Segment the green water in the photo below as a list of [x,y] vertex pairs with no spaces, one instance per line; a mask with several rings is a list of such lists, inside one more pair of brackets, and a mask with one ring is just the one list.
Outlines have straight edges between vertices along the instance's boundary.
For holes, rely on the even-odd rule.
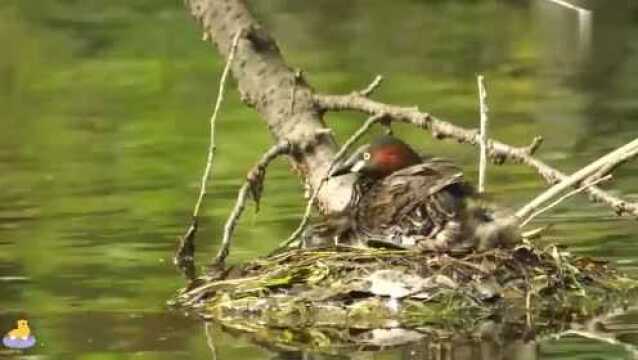
[[[167,309],[164,302],[184,283],[169,261],[194,203],[208,139],[208,122],[223,61],[201,38],[201,32],[176,0],[0,0],[0,332],[8,331],[19,317],[28,319],[39,342],[24,358],[53,359],[209,359],[213,357],[201,321]],[[487,76],[493,137],[524,146],[537,134],[547,138],[538,155],[548,162],[569,172],[638,135],[638,7],[634,1],[579,1],[594,12],[589,22],[579,21],[577,12],[541,0],[461,1],[292,1],[252,1],[255,13],[273,33],[290,64],[304,70],[310,83],[319,91],[344,92],[366,85],[378,72],[388,79],[374,97],[393,103],[412,105],[465,126],[476,126],[478,117],[475,75],[480,72]],[[198,241],[198,260],[203,263],[212,255],[243,175],[271,141],[259,115],[240,104],[235,84],[230,85],[219,123],[217,161]],[[540,223],[555,222],[551,236],[575,253],[599,256],[620,263],[624,270],[638,276],[637,222],[617,219],[607,208],[591,204],[584,197],[572,199],[541,218]],[[283,160],[269,171],[261,213],[248,212],[237,231],[231,262],[263,254],[294,229],[304,205],[302,187]],[[576,338],[544,342],[531,350],[514,347],[494,350],[506,359],[629,359],[622,347]],[[536,175],[524,167],[509,165],[489,168],[488,187],[495,198],[516,208],[543,188]],[[434,141],[426,134],[398,125],[397,132],[419,149],[457,160],[472,180],[476,177],[476,150],[467,146]],[[239,337],[217,331],[211,335],[219,359],[302,359],[300,353],[276,354]],[[637,201],[636,163],[619,170],[612,186]],[[343,141],[364,119],[358,114],[328,115],[328,120]],[[638,345],[638,315],[629,315],[615,321],[613,327],[625,342]],[[412,348],[355,355],[359,358],[400,359],[434,359]],[[456,359],[480,358],[476,355],[457,355]],[[474,348],[472,354],[488,351]]]

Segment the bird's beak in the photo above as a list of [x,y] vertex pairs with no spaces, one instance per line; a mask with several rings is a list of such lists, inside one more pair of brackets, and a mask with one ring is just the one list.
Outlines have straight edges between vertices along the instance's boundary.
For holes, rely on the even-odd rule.
[[348,162],[344,162],[338,166],[330,173],[330,177],[335,177],[345,175],[350,173],[351,171],[352,166]]
[[365,145],[360,147],[355,153],[346,160],[337,165],[335,169],[330,173],[330,177],[335,177],[345,175],[351,173],[357,173],[366,166],[366,161],[362,157],[363,152],[366,151],[369,145]]
[[335,177],[345,175],[351,173],[359,173],[361,169],[366,166],[366,162],[361,159],[354,161],[350,160],[339,165],[338,167],[334,169],[330,175],[330,177]]

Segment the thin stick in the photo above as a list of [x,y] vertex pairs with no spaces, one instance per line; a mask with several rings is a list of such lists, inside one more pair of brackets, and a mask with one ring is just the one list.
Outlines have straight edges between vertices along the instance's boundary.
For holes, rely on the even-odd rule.
[[[224,226],[224,231],[221,245],[215,258],[212,265],[222,265],[229,254],[233,234],[237,224],[245,208],[248,197],[251,193],[251,189],[262,189],[266,169],[271,162],[279,156],[290,153],[291,145],[285,142],[273,146],[266,152],[262,156],[258,163],[254,166],[248,174],[244,183],[238,193],[236,202],[232,211]],[[260,191],[252,191],[254,200],[259,203]]]
[[383,76],[379,75],[377,75],[369,85],[364,89],[360,91],[359,92],[360,95],[366,97],[370,96],[381,84],[383,80]]
[[587,182],[582,186],[562,196],[555,201],[543,208],[530,215],[527,219],[520,223],[519,227],[524,227],[532,220],[541,214],[553,208],[565,200],[585,190],[590,187],[594,186],[600,183],[611,179],[613,175],[608,175],[601,178],[596,179],[590,182]]
[[479,171],[478,192],[481,193],[485,192],[488,155],[488,113],[489,109],[487,105],[487,94],[484,82],[484,77],[480,74],[477,78],[477,82],[479,95],[480,113],[480,152]]
[[326,173],[314,190],[306,205],[303,218],[295,231],[290,236],[288,239],[281,243],[279,245],[275,252],[279,250],[287,247],[295,241],[301,234],[307,225],[311,214],[311,212],[322,186],[327,182],[335,166],[352,146],[357,141],[371,128],[373,124],[380,121],[387,116],[384,114],[380,114],[369,117],[364,123],[344,144],[340,149],[335,156]]
[[211,173],[214,156],[216,151],[215,138],[215,127],[216,121],[224,96],[224,91],[226,82],[232,63],[234,59],[241,33],[241,31],[238,31],[233,40],[226,65],[221,76],[216,103],[215,104],[213,113],[210,119],[210,140],[206,165],[205,170],[201,178],[200,191],[193,213],[193,218],[197,219],[199,216],[200,209],[207,190],[206,184],[211,177]]
[[194,254],[194,239],[197,231],[200,211],[207,189],[207,184],[211,176],[211,172],[216,149],[215,140],[215,126],[217,117],[223,100],[226,81],[233,61],[235,56],[242,30],[239,30],[234,37],[226,64],[220,78],[219,87],[213,113],[210,119],[210,135],[209,146],[205,168],[201,179],[199,195],[194,208],[192,217],[192,221],[186,232],[182,238],[174,260],[175,264],[181,264],[185,262],[192,262]]
[[627,161],[638,155],[638,138],[611,152],[588,165],[547,190],[539,195],[519,210],[517,211],[516,216],[520,219],[524,219],[534,212],[546,202],[550,200],[560,193],[569,188],[578,184],[591,176],[596,174],[601,168],[610,167],[610,164],[615,164]]

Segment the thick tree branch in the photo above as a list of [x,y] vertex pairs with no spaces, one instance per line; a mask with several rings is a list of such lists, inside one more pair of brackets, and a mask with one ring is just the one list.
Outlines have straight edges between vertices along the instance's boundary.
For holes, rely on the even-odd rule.
[[[276,43],[252,16],[242,0],[186,0],[186,5],[193,16],[200,22],[204,32],[203,38],[212,42],[217,48],[222,56],[227,57],[230,51],[233,37],[240,30],[243,35],[238,44],[235,60],[232,65],[232,72],[238,83],[242,101],[255,108],[266,122],[270,131],[277,143],[284,141],[294,145],[295,152],[290,156],[293,165],[304,177],[313,188],[318,186],[336,152],[336,144],[330,133],[322,132],[325,127],[322,121],[321,113],[314,105],[312,98],[312,90],[304,81],[300,74],[291,69],[285,62]],[[329,180],[323,187],[317,198],[321,208],[327,212],[342,211],[347,204],[352,190],[352,177]]]
[[[393,120],[409,123],[430,131],[433,136],[438,139],[448,138],[475,146],[480,146],[480,134],[475,129],[467,129],[437,118],[428,113],[422,112],[416,107],[405,107],[385,104],[368,98],[359,92],[354,92],[346,95],[333,95],[315,94],[314,99],[316,106],[323,111],[343,111],[347,110],[364,112],[370,115],[379,114],[385,114]],[[551,167],[532,155],[543,140],[539,137],[534,139],[533,143],[526,147],[514,147],[492,139],[488,139],[488,151],[492,160],[499,163],[508,160],[524,164],[535,169],[542,178],[549,184],[554,184],[569,179],[567,175]],[[627,215],[638,216],[638,204],[629,202],[608,193],[597,187],[593,186],[584,189],[592,201],[604,203],[612,208],[619,215]],[[577,182],[574,186],[578,186]]]

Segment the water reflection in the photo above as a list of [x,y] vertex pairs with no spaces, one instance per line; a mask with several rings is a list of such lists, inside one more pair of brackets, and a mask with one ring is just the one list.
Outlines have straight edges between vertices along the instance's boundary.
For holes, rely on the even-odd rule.
[[[541,359],[555,351],[556,344],[565,343],[564,350],[576,358],[582,354],[594,356],[599,353],[601,357],[616,356],[634,359],[638,358],[638,347],[630,339],[638,335],[638,327],[627,325],[628,320],[638,318],[637,308],[633,307],[614,310],[594,316],[584,322],[566,323],[548,332],[543,326],[523,327],[514,327],[486,320],[479,333],[473,335],[457,333],[453,334],[437,331],[433,329],[387,329],[342,331],[345,336],[342,343],[326,346],[330,340],[318,338],[310,339],[318,334],[310,335],[307,343],[291,342],[292,336],[280,331],[279,336],[266,335],[266,333],[245,333],[227,328],[212,322],[205,322],[203,329],[212,359],[218,359],[218,347],[223,347],[223,334],[229,333],[252,343],[264,351],[264,358],[283,360],[338,359],[374,359],[380,356],[387,359],[416,360],[528,360]],[[590,341],[587,347],[583,348],[584,341]],[[597,350],[592,344],[598,344]]]

